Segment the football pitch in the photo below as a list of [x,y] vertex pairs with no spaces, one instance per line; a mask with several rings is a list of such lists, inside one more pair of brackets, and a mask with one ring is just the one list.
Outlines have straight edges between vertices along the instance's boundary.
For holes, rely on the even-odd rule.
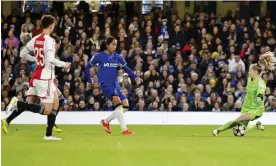
[[136,132],[136,135],[128,136],[121,136],[119,126],[115,125],[111,126],[113,134],[109,135],[104,132],[101,126],[97,125],[60,125],[59,127],[63,129],[63,133],[55,133],[56,136],[62,138],[62,141],[57,142],[44,141],[43,138],[45,130],[45,125],[11,125],[9,129],[9,134],[4,135],[2,131],[2,166],[97,166],[196,166],[253,166],[258,165],[271,166],[275,166],[276,160],[275,154],[276,142],[276,126],[266,126],[266,131],[253,131],[242,137],[234,137],[231,130],[221,134],[219,137],[213,137],[210,131],[217,126],[129,126],[129,128]]

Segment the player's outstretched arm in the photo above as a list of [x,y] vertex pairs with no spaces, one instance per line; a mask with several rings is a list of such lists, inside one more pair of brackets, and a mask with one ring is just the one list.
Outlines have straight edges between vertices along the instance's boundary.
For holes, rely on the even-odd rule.
[[27,61],[34,62],[36,61],[36,57],[30,55],[30,52],[32,51],[28,50],[29,49],[25,46],[21,52],[20,53],[20,57],[26,59]]
[[134,79],[138,77],[137,76],[127,65],[126,63],[123,67],[122,65],[123,70],[132,78]]
[[130,77],[134,79],[137,78],[137,75],[128,67],[126,61],[121,57],[123,56],[118,55],[118,59],[120,64],[123,69]]
[[135,79],[137,84],[141,84],[140,83],[144,81],[139,77],[137,77],[137,75],[128,67],[126,61],[121,57],[123,56],[118,55],[119,57],[119,62],[124,71],[132,78]]
[[50,63],[58,67],[61,67],[70,68],[71,64],[72,63],[67,63],[63,61],[61,61],[55,58],[55,55],[53,51],[49,50],[48,52],[47,50],[47,58]]

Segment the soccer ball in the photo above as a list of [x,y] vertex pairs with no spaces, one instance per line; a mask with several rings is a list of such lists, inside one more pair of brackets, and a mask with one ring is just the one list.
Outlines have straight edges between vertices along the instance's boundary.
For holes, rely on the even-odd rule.
[[246,129],[244,125],[240,125],[240,124],[236,126],[233,128],[233,134],[238,137],[244,136],[245,134]]

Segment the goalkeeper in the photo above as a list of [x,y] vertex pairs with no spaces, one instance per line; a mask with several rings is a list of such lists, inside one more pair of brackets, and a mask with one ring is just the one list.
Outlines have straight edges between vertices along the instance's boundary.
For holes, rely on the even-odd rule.
[[264,130],[264,126],[260,123],[262,122],[257,122],[256,124],[248,125],[250,121],[260,118],[265,110],[264,100],[266,88],[266,84],[262,78],[261,77],[262,73],[265,71],[270,70],[274,70],[275,66],[274,67],[275,59],[275,58],[272,53],[269,52],[261,56],[259,62],[256,64],[252,64],[249,69],[249,75],[247,84],[246,89],[246,93],[243,105],[241,111],[241,115],[236,119],[228,122],[222,126],[212,131],[213,135],[216,136],[220,133],[236,126],[239,124],[244,125],[246,128],[246,132],[251,131],[249,130],[255,129]]

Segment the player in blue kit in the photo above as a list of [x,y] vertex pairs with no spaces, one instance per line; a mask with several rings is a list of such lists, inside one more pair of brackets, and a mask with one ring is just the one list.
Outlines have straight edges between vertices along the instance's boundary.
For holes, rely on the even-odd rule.
[[117,39],[111,36],[106,38],[106,39],[101,46],[101,52],[93,56],[88,63],[86,67],[86,76],[89,83],[93,83],[92,82],[90,71],[90,68],[95,64],[98,68],[98,80],[102,91],[105,97],[106,97],[111,101],[113,105],[115,110],[105,119],[101,120],[101,123],[107,133],[111,134],[110,126],[109,124],[112,120],[117,118],[121,128],[123,134],[135,134],[134,132],[130,131],[127,127],[125,123],[124,116],[123,114],[129,109],[129,105],[128,101],[126,97],[123,93],[117,79],[118,71],[119,67],[123,68],[126,73],[132,78],[135,78],[138,83],[142,83],[142,79],[136,76],[136,75],[131,69],[127,67],[127,64],[123,57],[116,53],[115,52],[117,45]]

